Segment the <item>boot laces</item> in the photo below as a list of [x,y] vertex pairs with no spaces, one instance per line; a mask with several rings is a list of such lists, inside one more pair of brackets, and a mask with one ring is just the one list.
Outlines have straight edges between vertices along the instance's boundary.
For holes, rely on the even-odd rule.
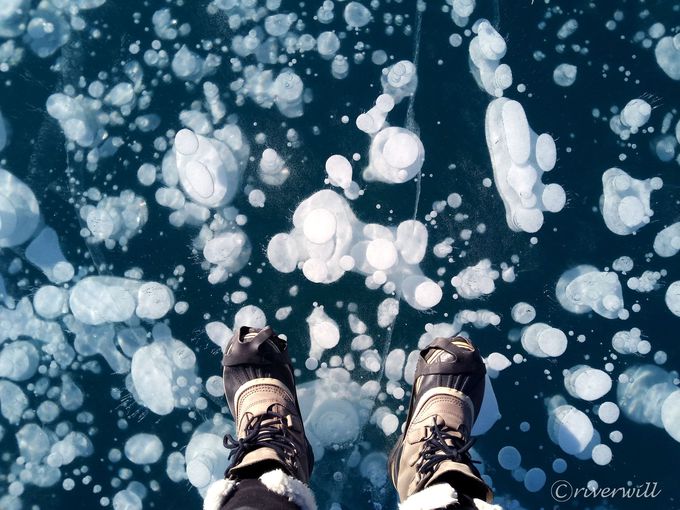
[[246,424],[244,437],[236,438],[230,434],[225,435],[223,445],[231,451],[229,455],[229,460],[233,459],[231,466],[225,473],[226,478],[232,466],[236,467],[247,454],[262,447],[270,448],[275,451],[279,458],[291,467],[295,468],[298,451],[288,431],[290,424],[288,416],[269,409],[261,414],[251,416]]
[[[475,442],[475,438],[471,438],[466,441],[459,436],[460,432],[446,425],[441,426],[435,422],[431,428],[431,432],[426,440],[420,453],[418,472],[424,479],[429,479],[441,462],[448,460],[469,465],[475,462],[471,458],[469,451]],[[457,431],[459,435],[453,435]]]

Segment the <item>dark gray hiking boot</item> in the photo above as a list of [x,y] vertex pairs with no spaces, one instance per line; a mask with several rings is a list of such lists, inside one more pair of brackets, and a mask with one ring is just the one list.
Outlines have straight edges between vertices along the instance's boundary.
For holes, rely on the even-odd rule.
[[491,502],[493,494],[472,462],[469,452],[474,440],[470,438],[471,429],[478,415],[484,393],[486,369],[480,354],[470,341],[462,337],[447,338],[437,338],[426,348],[421,351],[415,374],[414,384],[404,431],[391,453],[389,460],[389,472],[402,503],[411,496],[437,484],[448,484],[456,490],[458,502],[450,508],[475,508],[473,499]]
[[264,473],[276,469],[283,469],[285,473],[305,483],[309,481],[314,462],[311,446],[306,438],[297,397],[292,366],[285,340],[276,336],[270,327],[259,330],[242,326],[227,346],[222,362],[225,393],[231,413],[234,417],[237,433],[236,440],[230,434],[225,437],[224,446],[232,450],[230,457],[232,463],[225,476],[231,479],[257,478]]

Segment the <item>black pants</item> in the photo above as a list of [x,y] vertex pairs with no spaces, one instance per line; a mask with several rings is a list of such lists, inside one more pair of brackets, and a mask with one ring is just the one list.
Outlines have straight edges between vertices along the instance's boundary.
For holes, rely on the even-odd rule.
[[299,510],[299,507],[291,502],[284,496],[279,495],[269,490],[258,479],[245,479],[240,481],[234,492],[221,507],[221,510]]

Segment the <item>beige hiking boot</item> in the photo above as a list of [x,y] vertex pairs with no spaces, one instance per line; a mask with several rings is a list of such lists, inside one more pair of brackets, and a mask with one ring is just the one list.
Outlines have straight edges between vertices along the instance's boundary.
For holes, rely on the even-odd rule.
[[309,480],[314,462],[312,450],[306,437],[298,403],[292,366],[287,349],[287,342],[275,335],[271,328],[257,329],[244,327],[237,331],[227,348],[222,361],[225,394],[237,428],[237,438],[227,435],[223,444],[231,450],[232,465],[224,475],[231,479],[254,478],[274,469],[283,469],[285,473],[306,484]]
[[479,412],[484,392],[486,370],[479,351],[464,337],[449,338],[437,338],[425,349],[421,351],[415,374],[415,380],[404,431],[391,453],[389,460],[389,471],[402,503],[414,495],[435,485],[446,491],[447,484],[456,489],[442,507],[451,502],[450,508],[475,508],[474,498],[491,503],[493,495],[472,462],[469,451],[474,441],[469,436]]

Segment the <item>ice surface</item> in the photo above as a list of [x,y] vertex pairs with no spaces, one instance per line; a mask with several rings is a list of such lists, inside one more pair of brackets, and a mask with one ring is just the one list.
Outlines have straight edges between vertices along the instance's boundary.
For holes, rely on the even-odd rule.
[[602,177],[603,189],[603,194],[600,201],[600,207],[605,224],[613,232],[619,235],[628,235],[634,233],[650,222],[653,212],[650,206],[651,193],[662,188],[664,182],[659,177],[643,180],[634,179],[624,171],[618,168],[612,168],[604,172]]
[[547,134],[536,135],[531,129],[521,104],[516,101],[500,98],[491,102],[486,112],[486,138],[494,173],[494,181],[505,206],[507,223],[512,230],[536,233],[544,223],[543,211],[558,212],[562,210],[566,202],[566,196],[563,188],[558,184],[543,185],[542,174],[553,169],[556,160],[555,141]]
[[[663,90],[678,79],[678,36],[653,5],[641,11],[625,5],[595,24],[589,11],[568,11],[551,4],[518,18],[541,80],[504,56],[517,50],[517,28],[502,19],[475,19],[475,0],[449,0],[434,9],[427,2],[320,2],[312,6],[285,6],[277,0],[213,0],[188,16],[189,2],[92,11],[106,0],[0,0],[0,74],[4,75],[0,120],[0,407],[0,439],[6,442],[0,508],[14,510],[42,505],[40,497],[73,498],[116,510],[136,510],[165,503],[167,479],[190,489],[172,493],[185,505],[223,476],[229,462],[221,437],[234,430],[225,405],[218,359],[236,328],[270,324],[288,335],[307,431],[318,461],[314,483],[323,507],[394,507],[385,455],[403,424],[419,350],[438,336],[470,335],[485,356],[488,375],[482,410],[473,432],[484,433],[501,417],[494,387],[524,410],[520,420],[507,415],[500,426],[526,434],[547,426],[553,445],[490,439],[491,464],[485,474],[505,508],[524,508],[515,493],[533,492],[536,504],[545,506],[547,472],[593,469],[593,478],[604,486],[628,459],[622,438],[629,422],[653,424],[680,442],[680,396],[670,342],[649,325],[650,317],[673,321],[680,312],[680,288],[672,258],[680,249],[673,208],[680,123]],[[591,183],[573,158],[590,152],[621,166],[634,159],[639,178],[603,180],[602,215],[617,237],[615,246],[588,235],[588,215],[597,211]],[[614,32],[612,40],[635,46],[636,65],[630,68],[617,53],[594,52],[595,26]],[[489,164],[478,158],[476,123],[485,101],[490,101],[485,127],[494,176],[482,180]],[[603,78],[612,91],[626,90],[622,103],[592,89]],[[564,209],[569,187],[570,209],[543,230],[544,212]],[[557,139],[565,187],[544,175],[557,165]],[[653,254],[647,233],[625,237],[657,219]],[[624,298],[636,323],[614,328],[600,317],[628,319]],[[554,88],[550,105],[542,88],[552,77],[558,86],[576,85],[581,90]],[[465,57],[482,92],[454,65]],[[494,183],[504,203],[508,233],[493,197]],[[661,171],[669,192],[655,194],[655,217],[651,213],[651,191],[661,188]],[[524,110],[553,135],[533,132]],[[482,299],[484,308],[466,309],[460,299]],[[582,316],[558,314],[550,305],[555,296],[564,309]],[[94,465],[103,463],[112,476],[100,480]],[[461,80],[437,83],[437,71]],[[623,13],[640,27],[627,33]],[[443,27],[440,45],[427,34]],[[443,93],[428,97],[438,83]]]
[[4,149],[7,144],[8,140],[8,126],[6,121],[2,115],[2,113],[0,110],[0,153]]

